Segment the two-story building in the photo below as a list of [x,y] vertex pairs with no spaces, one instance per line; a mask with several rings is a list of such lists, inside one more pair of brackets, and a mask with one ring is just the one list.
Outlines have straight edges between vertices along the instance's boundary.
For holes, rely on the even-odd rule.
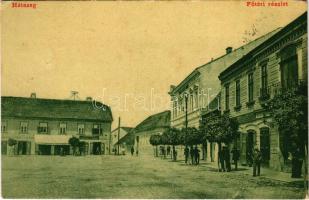
[[[56,155],[63,151],[66,155],[72,153],[72,149],[68,142],[71,137],[76,136],[80,141],[84,141],[86,154],[101,154],[108,152],[111,129],[112,117],[111,109],[102,103],[89,100],[82,101],[76,100],[70,100],[50,99],[36,98],[36,94],[32,94],[30,98],[20,97],[1,97],[1,136],[2,154],[7,154],[9,153],[21,155],[37,154],[44,155]],[[10,138],[18,142],[11,147],[7,142]]]
[[[169,94],[171,97],[172,108],[171,109],[171,126],[179,129],[186,127],[186,122],[188,127],[192,127],[199,128],[202,119],[202,115],[206,113],[210,110],[210,102],[212,102],[212,107],[219,107],[220,99],[218,95],[221,89],[218,75],[233,63],[240,59],[250,51],[276,33],[280,29],[277,29],[248,43],[234,50],[230,47],[226,48],[226,53],[220,57],[216,58],[192,71],[183,81],[176,86],[172,85],[170,88]],[[214,157],[218,149],[216,144],[211,144],[206,146],[206,149],[209,155],[206,157]],[[213,151],[212,155],[209,154]]]
[[263,163],[277,170],[285,170],[286,168],[280,145],[284,141],[280,141],[279,132],[276,124],[269,114],[263,108],[262,104],[266,102],[283,89],[295,86],[301,81],[307,83],[307,13],[305,13],[273,35],[236,62],[230,66],[219,75],[221,82],[221,106],[222,112],[228,113],[232,117],[236,117],[240,124],[239,131],[241,132],[238,144],[241,154],[241,164],[248,164],[254,146],[257,145],[261,149]]

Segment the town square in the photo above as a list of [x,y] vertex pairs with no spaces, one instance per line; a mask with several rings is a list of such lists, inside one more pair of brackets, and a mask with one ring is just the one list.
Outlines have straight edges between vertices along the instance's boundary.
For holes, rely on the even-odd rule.
[[5,198],[72,199],[276,199],[308,199],[308,76],[307,1],[140,1],[35,1],[33,9],[13,6],[17,2],[3,2],[2,32],[1,101],[1,196]]
[[[242,171],[221,173],[217,169],[210,167],[211,163],[203,162],[198,166],[185,165],[183,160],[176,162],[171,162],[171,159],[165,159],[150,157],[138,157],[129,155],[121,156],[104,155],[104,156],[69,157],[53,156],[43,156],[37,157],[33,156],[5,157],[2,158],[2,178],[3,182],[2,187],[2,198],[9,198],[118,198],[146,198],[163,198],[185,199],[214,198],[275,198],[282,199],[286,198],[299,199],[303,198],[304,189],[302,186],[304,180],[300,179],[291,181],[283,180],[277,180],[272,178],[266,177],[262,169],[261,177],[252,177],[251,172],[243,173]],[[274,187],[270,191],[268,187]],[[23,165],[18,164],[22,161]]]

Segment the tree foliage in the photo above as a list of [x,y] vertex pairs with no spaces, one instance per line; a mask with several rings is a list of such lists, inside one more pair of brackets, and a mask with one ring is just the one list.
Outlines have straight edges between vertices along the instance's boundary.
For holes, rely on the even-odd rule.
[[8,140],[8,144],[9,146],[13,146],[17,144],[17,140],[10,138]]
[[155,146],[160,145],[161,141],[160,142],[161,138],[160,135],[151,135],[150,140],[149,141],[151,145]]
[[183,139],[182,138],[183,142],[181,142],[185,145],[194,145],[201,144],[203,141],[203,136],[201,131],[200,131],[194,127],[189,127],[186,129],[182,129]]
[[308,136],[308,107],[307,88],[307,84],[302,84],[297,87],[286,90],[276,95],[266,104],[264,106],[271,114],[273,118],[278,124],[279,134],[281,142],[280,143],[280,148],[286,160],[290,151],[293,157],[301,156],[302,158],[304,155],[304,147],[307,146]]
[[76,148],[80,146],[80,141],[76,136],[75,138],[74,136],[70,138],[68,142],[69,142],[69,143],[73,148],[73,154],[76,155]]
[[215,142],[220,143],[222,142],[226,144],[230,143],[237,137],[239,125],[237,120],[234,118],[230,118],[227,113],[222,115],[218,112],[213,112],[207,117],[207,121],[200,127],[203,137],[205,137],[211,142]]

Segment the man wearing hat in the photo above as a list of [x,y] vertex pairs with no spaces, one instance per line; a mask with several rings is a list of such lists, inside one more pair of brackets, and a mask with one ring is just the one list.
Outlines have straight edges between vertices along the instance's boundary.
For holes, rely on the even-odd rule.
[[261,153],[258,147],[256,146],[255,146],[253,154],[253,174],[254,178],[256,175],[259,176],[260,176],[260,168],[261,160],[262,158]]

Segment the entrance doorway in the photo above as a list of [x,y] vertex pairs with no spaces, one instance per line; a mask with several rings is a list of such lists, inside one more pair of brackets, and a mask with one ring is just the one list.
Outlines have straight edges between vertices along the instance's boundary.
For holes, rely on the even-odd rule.
[[255,131],[251,130],[247,132],[246,145],[246,157],[247,165],[251,166],[253,162],[252,158],[254,145],[255,141],[255,133],[256,135]]
[[30,144],[31,146],[30,142],[24,141],[18,141],[17,148],[18,155],[25,155],[30,154]]
[[265,127],[260,129],[260,149],[262,157],[262,164],[267,166],[269,165],[270,155],[270,139],[269,128]]
[[70,151],[70,146],[68,145],[55,145],[54,155],[69,155]]
[[51,155],[51,145],[38,145],[38,154],[41,155]]
[[94,142],[93,145],[93,154],[96,155],[100,155],[102,153],[101,146],[101,142]]

